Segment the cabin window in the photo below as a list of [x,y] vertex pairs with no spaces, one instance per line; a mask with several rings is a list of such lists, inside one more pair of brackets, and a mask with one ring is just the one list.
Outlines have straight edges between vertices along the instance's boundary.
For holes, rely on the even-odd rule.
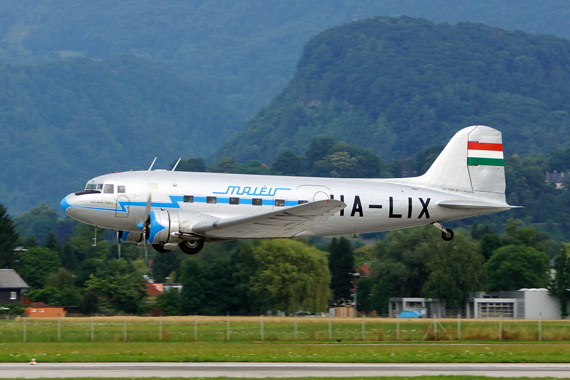
[[114,185],[112,184],[105,184],[103,188],[103,192],[107,194],[113,194],[114,192]]
[[230,204],[235,205],[239,205],[239,198],[235,197],[230,197],[229,202]]
[[184,202],[187,203],[193,203],[194,201],[194,196],[189,195],[185,195],[184,198]]
[[300,200],[299,199],[298,204],[305,204],[309,202],[306,200]]
[[10,300],[13,300],[17,299],[17,292],[13,291],[11,292],[10,293]]
[[208,196],[207,199],[207,203],[212,204],[216,204],[217,202],[217,198],[212,196]]
[[252,205],[259,206],[263,205],[262,204],[262,199],[258,198],[253,198],[252,201]]
[[285,200],[283,199],[276,199],[275,202],[275,206],[282,207],[286,206],[285,205]]
[[120,193],[124,193],[126,192],[125,187],[126,186],[117,186],[117,192]]

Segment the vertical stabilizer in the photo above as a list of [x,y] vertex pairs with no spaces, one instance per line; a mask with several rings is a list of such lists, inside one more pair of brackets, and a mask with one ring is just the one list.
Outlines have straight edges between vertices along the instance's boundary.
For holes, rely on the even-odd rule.
[[456,133],[426,173],[420,177],[422,182],[427,186],[447,191],[460,192],[480,192],[505,194],[505,179],[503,155],[502,136],[498,130],[485,126],[478,125],[465,128]]

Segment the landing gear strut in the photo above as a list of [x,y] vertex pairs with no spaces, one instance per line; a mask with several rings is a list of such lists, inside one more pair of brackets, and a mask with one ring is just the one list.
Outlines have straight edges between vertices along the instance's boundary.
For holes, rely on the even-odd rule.
[[442,239],[445,241],[450,241],[453,239],[454,235],[454,233],[452,229],[447,229],[442,226],[439,222],[433,222],[432,225],[440,230],[442,234]]

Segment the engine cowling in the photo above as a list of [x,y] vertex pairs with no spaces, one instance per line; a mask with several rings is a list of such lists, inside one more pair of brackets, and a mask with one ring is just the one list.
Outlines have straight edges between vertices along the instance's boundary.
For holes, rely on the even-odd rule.
[[175,236],[174,237],[170,234],[179,232],[180,226],[178,214],[177,212],[171,212],[164,210],[152,210],[149,215],[150,219],[149,243],[154,244],[158,244],[166,248],[173,247],[169,249],[172,249],[176,248],[179,239]]
[[142,242],[142,232],[136,232],[124,231],[122,234],[121,240],[128,243],[138,243]]

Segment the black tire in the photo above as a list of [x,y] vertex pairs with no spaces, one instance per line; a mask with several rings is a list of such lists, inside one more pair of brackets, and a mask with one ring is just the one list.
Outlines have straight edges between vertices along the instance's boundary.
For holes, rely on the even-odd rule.
[[202,249],[204,245],[204,240],[196,240],[192,241],[184,241],[179,244],[179,247],[185,254],[192,255],[199,253]]
[[171,252],[171,250],[165,249],[162,245],[158,244],[152,244],[153,249],[158,252],[161,253],[166,253]]
[[451,241],[454,237],[454,233],[452,229],[446,229],[447,233],[442,231],[442,237],[444,241]]

